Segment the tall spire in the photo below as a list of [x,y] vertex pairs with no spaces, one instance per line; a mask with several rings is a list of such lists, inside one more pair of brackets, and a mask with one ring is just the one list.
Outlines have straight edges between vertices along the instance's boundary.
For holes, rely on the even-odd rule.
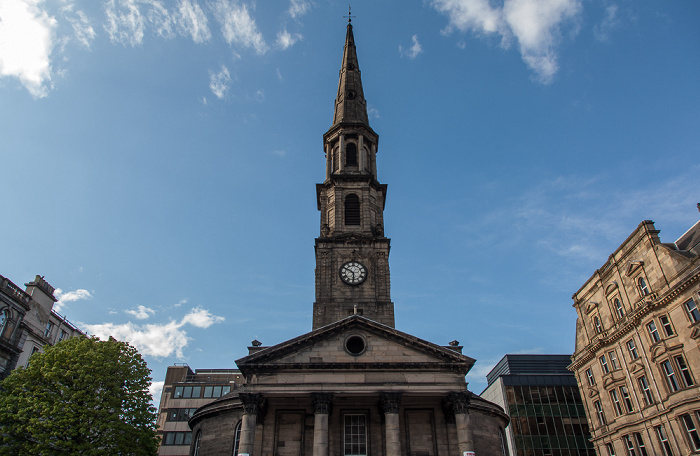
[[345,45],[340,73],[339,83],[337,97],[335,101],[335,109],[333,123],[333,127],[342,124],[362,124],[369,127],[366,103],[362,86],[361,77],[353,34],[353,29],[352,24],[348,21]]

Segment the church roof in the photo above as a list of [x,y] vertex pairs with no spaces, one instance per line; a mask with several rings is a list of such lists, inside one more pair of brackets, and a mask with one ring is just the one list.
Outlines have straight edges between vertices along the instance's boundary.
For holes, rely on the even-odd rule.
[[[467,373],[476,361],[452,349],[435,344],[358,315],[353,315],[279,344],[267,348],[235,361],[238,367],[245,376],[251,371],[273,371],[281,369],[327,370],[334,369],[359,369],[378,368],[384,370],[416,370],[431,369],[457,371]],[[299,362],[293,355],[318,345],[336,336],[353,333],[353,331],[361,332],[375,336],[379,339],[404,347],[413,354],[405,361],[385,360],[375,355],[359,356],[350,362],[341,361],[335,362],[312,358],[308,361]],[[419,353],[425,356],[414,356]]]

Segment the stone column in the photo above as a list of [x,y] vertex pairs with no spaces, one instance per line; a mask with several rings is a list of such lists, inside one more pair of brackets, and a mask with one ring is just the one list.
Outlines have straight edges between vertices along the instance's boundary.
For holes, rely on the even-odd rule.
[[326,144],[325,147],[326,156],[327,160],[326,167],[326,179],[329,179],[332,173],[332,163],[333,159],[332,154],[332,150],[329,144]]
[[380,393],[380,406],[384,415],[385,420],[386,456],[401,456],[400,427],[398,414],[402,396],[402,393]]
[[470,399],[468,392],[454,392],[449,394],[448,400],[454,414],[458,440],[458,446],[460,455],[467,451],[474,451],[473,436],[473,432],[468,411]]
[[244,413],[242,419],[239,447],[238,455],[252,455],[253,453],[255,438],[255,429],[257,422],[257,418],[263,398],[261,394],[257,393],[239,393],[239,397],[243,405]]
[[339,146],[339,173],[343,173],[344,171],[345,155],[345,140],[344,135],[340,135]]
[[327,393],[312,393],[311,397],[313,405],[315,418],[314,425],[314,433],[313,456],[328,456],[329,451],[328,421],[332,403],[332,395]]

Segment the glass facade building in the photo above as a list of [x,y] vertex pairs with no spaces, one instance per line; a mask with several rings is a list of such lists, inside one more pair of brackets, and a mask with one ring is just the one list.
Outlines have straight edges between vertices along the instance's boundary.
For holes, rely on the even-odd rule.
[[588,455],[595,456],[584,408],[574,374],[566,369],[570,362],[570,355],[506,355],[487,376],[488,386],[481,395],[485,399],[501,405],[510,417],[511,421],[506,430],[508,451],[511,456],[565,456]]

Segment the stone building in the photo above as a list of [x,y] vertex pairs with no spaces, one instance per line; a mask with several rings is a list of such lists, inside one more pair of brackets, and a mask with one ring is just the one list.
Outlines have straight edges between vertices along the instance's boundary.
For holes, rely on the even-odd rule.
[[236,361],[245,382],[241,388],[198,409],[189,422],[193,435],[191,455],[279,455],[330,455],[419,456],[458,455],[505,456],[504,429],[509,421],[501,408],[468,391],[465,376],[475,361],[462,353],[457,340],[443,347],[402,332],[394,328],[394,305],[390,299],[389,240],[385,235],[383,213],[388,187],[377,180],[378,135],[370,128],[351,23],[348,24],[332,127],[322,136],[326,162],[325,181],[317,186],[317,205],[320,212],[320,235],[316,240],[316,300],[313,306],[312,331],[272,347],[249,346],[249,355]]
[[0,276],[0,379],[4,378],[14,369],[19,366],[28,366],[30,355],[43,350],[44,345],[52,345],[67,338],[83,334],[79,329],[53,310],[53,305],[57,300],[54,296],[55,289],[42,277],[37,275],[34,281],[25,284],[27,290],[23,290],[7,278]]
[[191,437],[192,433],[187,422],[193,416],[196,409],[232,392],[242,383],[242,377],[238,369],[198,369],[194,371],[185,364],[169,366],[167,370],[160,401],[157,420],[158,434],[161,438],[158,456],[187,456],[190,452]]
[[600,455],[628,455],[635,456],[658,455],[687,455],[700,453],[700,389],[698,385],[700,370],[700,314],[698,307],[700,300],[700,221],[673,243],[662,243],[652,221],[644,221],[573,296],[574,306],[578,314],[576,329],[576,346],[570,369],[575,373],[585,403],[594,445]]
[[571,355],[529,354],[510,354],[503,357],[487,375],[488,386],[480,396],[503,407],[510,416],[510,423],[506,430],[506,434],[510,456],[595,456],[595,451],[590,441],[590,434],[583,403],[574,374],[567,369],[571,361]]

